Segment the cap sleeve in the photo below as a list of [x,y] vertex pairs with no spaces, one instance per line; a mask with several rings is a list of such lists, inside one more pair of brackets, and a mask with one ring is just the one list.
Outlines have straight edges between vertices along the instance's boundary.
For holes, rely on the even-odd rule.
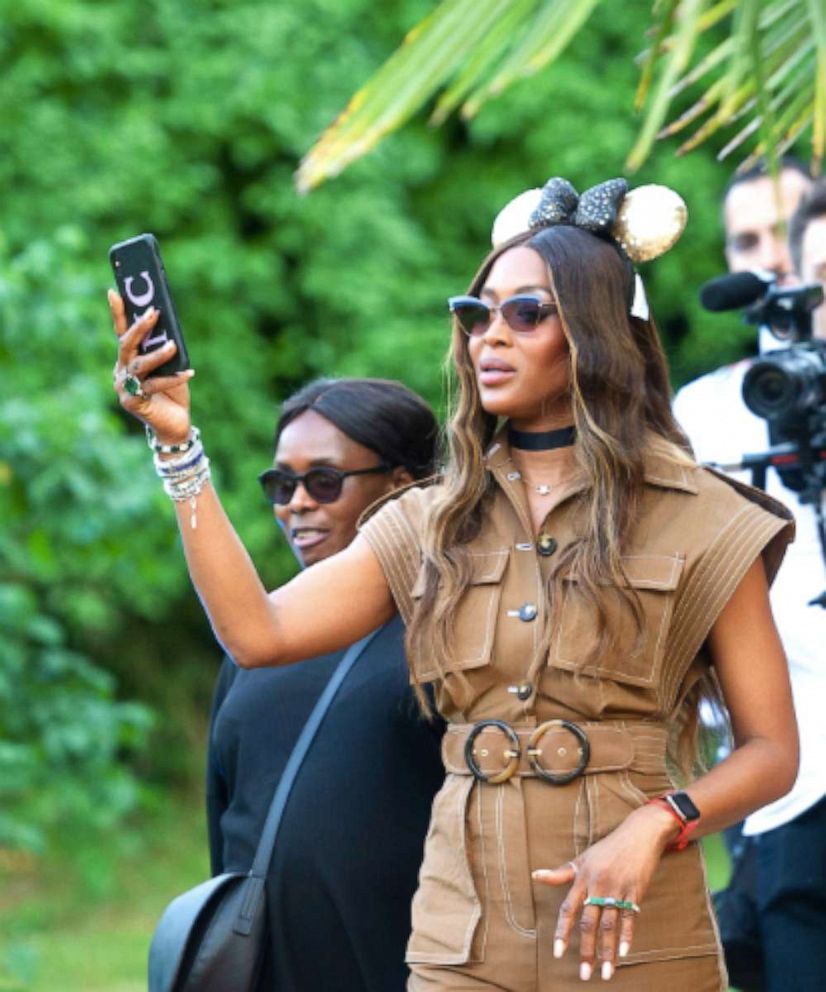
[[417,486],[406,489],[401,495],[393,494],[368,509],[359,522],[359,530],[377,556],[402,619],[407,625],[412,617],[414,606],[412,592],[422,561],[422,542],[428,511],[438,487],[432,486],[425,488]]
[[794,517],[789,509],[764,493],[706,468],[701,488],[703,524],[698,528],[702,533],[698,552],[687,565],[686,573],[675,609],[669,648],[674,673],[684,673],[701,649],[718,617],[758,555],[762,556],[769,585],[773,582],[789,544],[794,538]]

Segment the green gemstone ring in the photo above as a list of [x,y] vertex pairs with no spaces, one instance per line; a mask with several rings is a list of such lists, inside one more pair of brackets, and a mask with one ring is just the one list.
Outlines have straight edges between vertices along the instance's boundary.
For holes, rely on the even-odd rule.
[[141,382],[136,376],[131,373],[127,372],[124,377],[123,382],[124,388],[128,394],[132,396],[143,397],[147,395],[142,388]]
[[606,897],[588,896],[584,902],[585,906],[591,905],[606,908],[615,908],[621,910],[627,910],[636,913],[640,913],[640,906],[631,900],[620,899],[613,897]]

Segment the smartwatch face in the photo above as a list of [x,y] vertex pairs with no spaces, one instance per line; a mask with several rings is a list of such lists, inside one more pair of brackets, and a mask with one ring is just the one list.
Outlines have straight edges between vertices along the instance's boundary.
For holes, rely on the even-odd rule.
[[689,796],[684,792],[676,792],[669,795],[668,799],[686,822],[691,822],[700,818],[700,812]]

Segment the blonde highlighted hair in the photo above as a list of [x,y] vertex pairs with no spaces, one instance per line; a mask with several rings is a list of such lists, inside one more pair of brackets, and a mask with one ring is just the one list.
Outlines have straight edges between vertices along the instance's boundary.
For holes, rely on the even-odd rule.
[[[641,631],[641,609],[635,596],[627,589],[621,561],[624,545],[633,524],[644,487],[644,457],[653,442],[677,461],[690,461],[690,446],[672,415],[667,364],[654,322],[628,315],[635,282],[631,264],[614,244],[575,227],[559,225],[516,238],[495,249],[482,263],[467,292],[478,297],[495,262],[505,252],[521,244],[537,252],[548,266],[550,282],[569,349],[571,406],[576,432],[575,456],[587,482],[579,501],[582,518],[582,537],[560,550],[547,588],[550,604],[548,628],[555,623],[558,604],[554,591],[559,574],[574,572],[584,595],[594,604],[599,620],[599,651],[611,643],[614,634],[608,622],[607,596],[621,594]],[[441,494],[433,506],[423,542],[425,584],[407,633],[409,658],[424,658],[443,675],[450,665],[453,619],[471,574],[466,546],[481,530],[492,490],[484,456],[497,428],[496,418],[483,409],[465,335],[454,320],[450,355],[458,387],[446,430],[448,458]],[[696,719],[685,709],[677,752],[680,766],[686,767],[696,750]],[[707,688],[694,692],[687,709],[695,710]],[[427,706],[421,686],[416,686],[423,706]]]

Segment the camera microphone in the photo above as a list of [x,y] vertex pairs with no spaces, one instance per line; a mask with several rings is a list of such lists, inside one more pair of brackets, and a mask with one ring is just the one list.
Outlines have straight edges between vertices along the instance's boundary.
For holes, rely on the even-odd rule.
[[707,311],[718,312],[747,307],[764,296],[777,280],[773,273],[757,271],[744,271],[726,275],[713,279],[702,286],[699,295],[701,304]]

